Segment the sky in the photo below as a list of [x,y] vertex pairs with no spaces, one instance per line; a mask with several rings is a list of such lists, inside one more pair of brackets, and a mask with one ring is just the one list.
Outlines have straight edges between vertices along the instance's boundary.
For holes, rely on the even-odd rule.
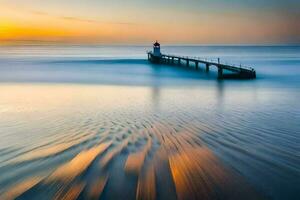
[[300,44],[300,0],[294,0],[168,0],[43,0],[0,0],[0,44],[15,43],[44,43],[97,44],[146,44],[157,40],[169,44]]

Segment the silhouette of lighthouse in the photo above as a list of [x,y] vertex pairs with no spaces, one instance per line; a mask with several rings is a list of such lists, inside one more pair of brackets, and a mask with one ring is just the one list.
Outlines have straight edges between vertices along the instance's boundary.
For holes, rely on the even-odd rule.
[[161,57],[160,46],[160,44],[156,41],[153,45],[153,56],[157,57]]

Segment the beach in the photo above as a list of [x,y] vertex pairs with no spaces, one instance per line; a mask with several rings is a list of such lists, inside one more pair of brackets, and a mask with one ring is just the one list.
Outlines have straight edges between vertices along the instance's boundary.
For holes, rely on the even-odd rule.
[[300,94],[300,46],[162,46],[162,51],[170,54],[195,56],[211,59],[219,58],[224,62],[249,65],[255,69],[258,77],[254,80],[217,80],[216,68],[206,74],[204,65],[198,70],[178,66],[156,65],[148,62],[146,51],[152,47],[144,46],[4,46],[0,47],[0,199],[258,199],[298,199],[300,180],[299,172]]

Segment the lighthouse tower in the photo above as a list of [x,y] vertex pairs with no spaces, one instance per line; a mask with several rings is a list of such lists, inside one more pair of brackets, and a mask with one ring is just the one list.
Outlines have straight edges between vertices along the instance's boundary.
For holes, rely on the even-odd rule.
[[160,46],[160,44],[156,41],[153,45],[153,56],[157,57],[161,57]]

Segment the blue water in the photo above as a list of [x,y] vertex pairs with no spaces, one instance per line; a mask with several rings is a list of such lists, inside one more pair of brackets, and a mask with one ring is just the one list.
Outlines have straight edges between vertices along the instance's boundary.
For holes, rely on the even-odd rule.
[[52,199],[56,198],[87,199],[143,199],[147,198],[166,199],[298,199],[300,195],[300,122],[300,46],[170,46],[162,47],[162,52],[178,55],[194,56],[212,60],[220,58],[221,62],[254,67],[258,77],[254,80],[217,80],[217,71],[212,66],[209,73],[205,73],[205,66],[200,66],[199,72],[191,68],[150,64],[147,60],[146,51],[152,48],[147,46],[1,46],[0,51],[0,199]]
[[[211,74],[191,73],[186,70],[175,69],[168,67],[158,67],[149,64],[145,58],[146,53],[151,47],[138,46],[134,47],[128,46],[83,46],[72,46],[68,47],[52,46],[33,46],[29,47],[0,47],[1,73],[0,82],[71,82],[98,83],[123,84],[128,83],[144,85],[151,85],[156,84],[156,78],[162,80],[164,84],[170,80],[166,79],[186,76],[197,81],[202,81],[202,79],[214,79],[216,74]],[[171,54],[180,55],[195,56],[210,60],[216,60],[220,58],[221,62],[252,67],[256,69],[259,81],[251,81],[255,84],[265,84],[271,87],[279,84],[286,83],[289,87],[299,85],[299,78],[300,70],[298,66],[300,59],[299,51],[300,46],[219,46],[190,46],[186,47],[171,46],[162,48],[162,51]],[[125,75],[121,77],[116,73],[116,70]],[[190,82],[180,78],[176,81],[180,81]],[[47,77],[44,76],[46,71]]]

